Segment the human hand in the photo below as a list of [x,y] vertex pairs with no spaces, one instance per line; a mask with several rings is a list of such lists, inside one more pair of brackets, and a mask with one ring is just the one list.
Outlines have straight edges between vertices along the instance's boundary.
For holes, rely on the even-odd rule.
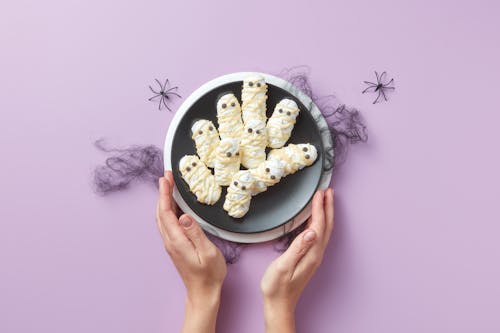
[[317,191],[313,198],[312,205],[312,214],[307,223],[307,228],[295,238],[288,249],[279,257],[272,262],[265,272],[261,282],[261,290],[263,295],[266,332],[295,332],[295,325],[294,314],[296,305],[303,290],[321,263],[325,249],[329,241],[334,224],[333,190],[329,188],[326,192]]
[[184,214],[177,220],[175,203],[172,197],[174,179],[171,171],[166,171],[165,176],[159,179],[159,197],[156,214],[156,221],[166,249],[182,279],[187,291],[185,316],[183,332],[215,332],[215,323],[220,301],[221,288],[227,271],[225,260],[219,249],[208,239],[199,225],[190,215]]

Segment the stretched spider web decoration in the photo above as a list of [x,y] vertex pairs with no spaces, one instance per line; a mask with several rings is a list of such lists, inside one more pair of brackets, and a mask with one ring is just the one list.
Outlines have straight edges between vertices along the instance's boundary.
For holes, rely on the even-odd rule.
[[[327,131],[331,133],[333,143],[331,147],[325,147],[325,170],[331,170],[335,171],[346,158],[349,145],[367,141],[366,127],[359,111],[339,102],[333,95],[323,96],[314,95],[309,78],[310,74],[309,68],[305,66],[287,68],[278,75],[288,81],[296,88],[302,91],[312,99],[321,111],[327,123],[326,127],[320,128],[320,132]],[[163,177],[164,169],[162,149],[153,145],[135,145],[122,149],[108,148],[102,138],[94,143],[98,149],[110,155],[103,164],[95,168],[93,181],[94,189],[99,195],[107,195],[114,192],[125,190],[134,182],[146,182],[158,187],[158,178]],[[207,235],[221,251],[229,265],[238,261],[244,245],[222,239],[207,233]],[[297,235],[306,227],[304,223],[300,227],[276,240],[273,248],[279,252],[285,251]],[[157,83],[161,86],[161,91],[165,91],[166,83],[162,86],[157,79]]]
[[390,81],[386,82],[386,71],[383,72],[379,75],[377,71],[375,71],[375,74],[377,82],[376,83],[368,81],[363,82],[369,86],[361,92],[364,94],[368,92],[373,92],[378,93],[377,98],[372,103],[375,104],[382,100],[379,98],[382,96],[385,101],[387,101],[386,91],[390,90],[394,90],[396,88],[392,84],[394,83],[394,79],[392,77]]
[[179,88],[177,86],[168,88],[167,90],[167,85],[169,85],[169,79],[166,79],[164,84],[160,84],[162,83],[157,79],[155,79],[155,80],[159,87],[159,91],[157,91],[150,86],[149,87],[149,88],[155,95],[147,100],[152,101],[159,98],[158,110],[161,110],[162,106],[166,107],[169,111],[172,111],[168,105],[167,103],[170,102],[170,101],[173,96],[178,96],[176,97],[181,98],[181,96],[175,91]]

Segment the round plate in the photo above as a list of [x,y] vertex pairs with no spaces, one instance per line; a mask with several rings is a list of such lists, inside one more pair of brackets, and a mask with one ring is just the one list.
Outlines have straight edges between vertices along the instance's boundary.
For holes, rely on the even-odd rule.
[[279,183],[266,191],[252,198],[249,212],[241,219],[231,218],[222,208],[226,192],[224,187],[220,200],[212,207],[197,202],[196,198],[182,178],[178,169],[178,162],[185,154],[197,154],[191,135],[190,129],[193,122],[202,118],[211,120],[217,126],[216,111],[216,101],[221,94],[232,91],[241,102],[241,88],[243,79],[253,73],[234,73],[212,80],[198,89],[186,99],[177,112],[170,125],[165,144],[165,167],[173,171],[175,184],[174,198],[182,210],[190,214],[208,231],[220,237],[239,242],[256,242],[275,238],[283,234],[284,230],[290,231],[302,223],[310,214],[310,200],[318,187],[327,188],[331,177],[331,169],[325,174],[324,146],[331,147],[331,137],[318,129],[327,125],[317,108],[310,99],[287,82],[271,75],[257,73],[265,78],[268,85],[268,118],[272,113],[275,105],[283,98],[289,98],[295,100],[301,110],[290,139],[287,143],[311,143],[318,149],[318,158],[314,164],[282,179]]

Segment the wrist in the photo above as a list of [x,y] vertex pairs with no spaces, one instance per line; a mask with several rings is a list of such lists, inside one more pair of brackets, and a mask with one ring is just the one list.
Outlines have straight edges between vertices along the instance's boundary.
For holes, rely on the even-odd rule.
[[182,332],[206,332],[210,333],[215,332],[215,330],[217,315],[220,303],[220,290],[215,290],[205,293],[188,293],[185,302],[185,317]]
[[269,300],[264,300],[264,315],[266,328],[266,332],[270,333],[273,332],[295,332],[295,306],[286,302],[280,302]]
[[188,292],[186,296],[186,307],[191,310],[200,311],[209,311],[213,310],[217,311],[220,304],[221,291],[221,287],[216,287],[208,290],[200,290]]

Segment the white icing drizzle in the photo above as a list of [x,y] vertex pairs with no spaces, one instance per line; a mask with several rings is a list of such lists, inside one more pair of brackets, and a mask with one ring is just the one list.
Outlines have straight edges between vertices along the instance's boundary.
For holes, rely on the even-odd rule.
[[255,180],[254,185],[252,189],[252,196],[262,192],[266,191],[268,186],[272,186],[278,183],[284,175],[284,167],[280,161],[275,160],[263,161],[257,168],[249,170],[251,174]]
[[243,80],[242,97],[242,112],[243,122],[246,124],[250,119],[254,119],[256,118],[261,119],[265,122],[267,120],[266,115],[267,86],[264,78],[258,75],[252,75]]
[[295,101],[288,99],[283,99],[277,104],[271,117],[267,123],[268,147],[275,148],[279,148],[283,147],[290,137],[297,117],[299,113],[299,109]]
[[231,183],[227,190],[227,193],[223,207],[227,211],[229,215],[236,218],[240,218],[244,216],[248,211],[250,206],[252,194],[252,190],[254,179],[248,170],[243,170],[238,172],[232,177]]
[[215,204],[219,199],[221,195],[221,187],[216,183],[215,178],[205,164],[195,155],[184,155],[179,162],[179,169],[183,178],[189,186],[191,192],[195,194],[199,202],[209,205]]
[[240,167],[240,161],[239,144],[238,139],[225,138],[221,140],[218,146],[215,151],[214,173],[217,183],[222,186],[227,186],[229,185],[234,174],[239,171]]
[[218,129],[221,139],[228,138],[241,138],[241,134],[243,129],[243,126],[240,103],[234,95],[233,93],[223,95],[218,101],[217,104],[217,116],[219,127]]
[[218,132],[214,125],[211,121],[204,119],[200,119],[193,124],[191,129],[192,133],[192,138],[195,142],[197,153],[200,158],[208,167],[213,168],[214,166],[215,150],[218,145],[220,141]]
[[266,159],[265,149],[267,145],[267,139],[265,123],[262,119],[250,119],[245,125],[242,135],[242,139],[240,144],[241,160],[241,164],[248,169],[255,168]]
[[271,160],[280,161],[284,168],[284,176],[295,173],[299,170],[303,169],[304,167],[312,165],[317,158],[317,151],[314,145],[307,143],[305,144],[290,144],[282,148],[278,149],[274,149],[269,152],[267,160]]

